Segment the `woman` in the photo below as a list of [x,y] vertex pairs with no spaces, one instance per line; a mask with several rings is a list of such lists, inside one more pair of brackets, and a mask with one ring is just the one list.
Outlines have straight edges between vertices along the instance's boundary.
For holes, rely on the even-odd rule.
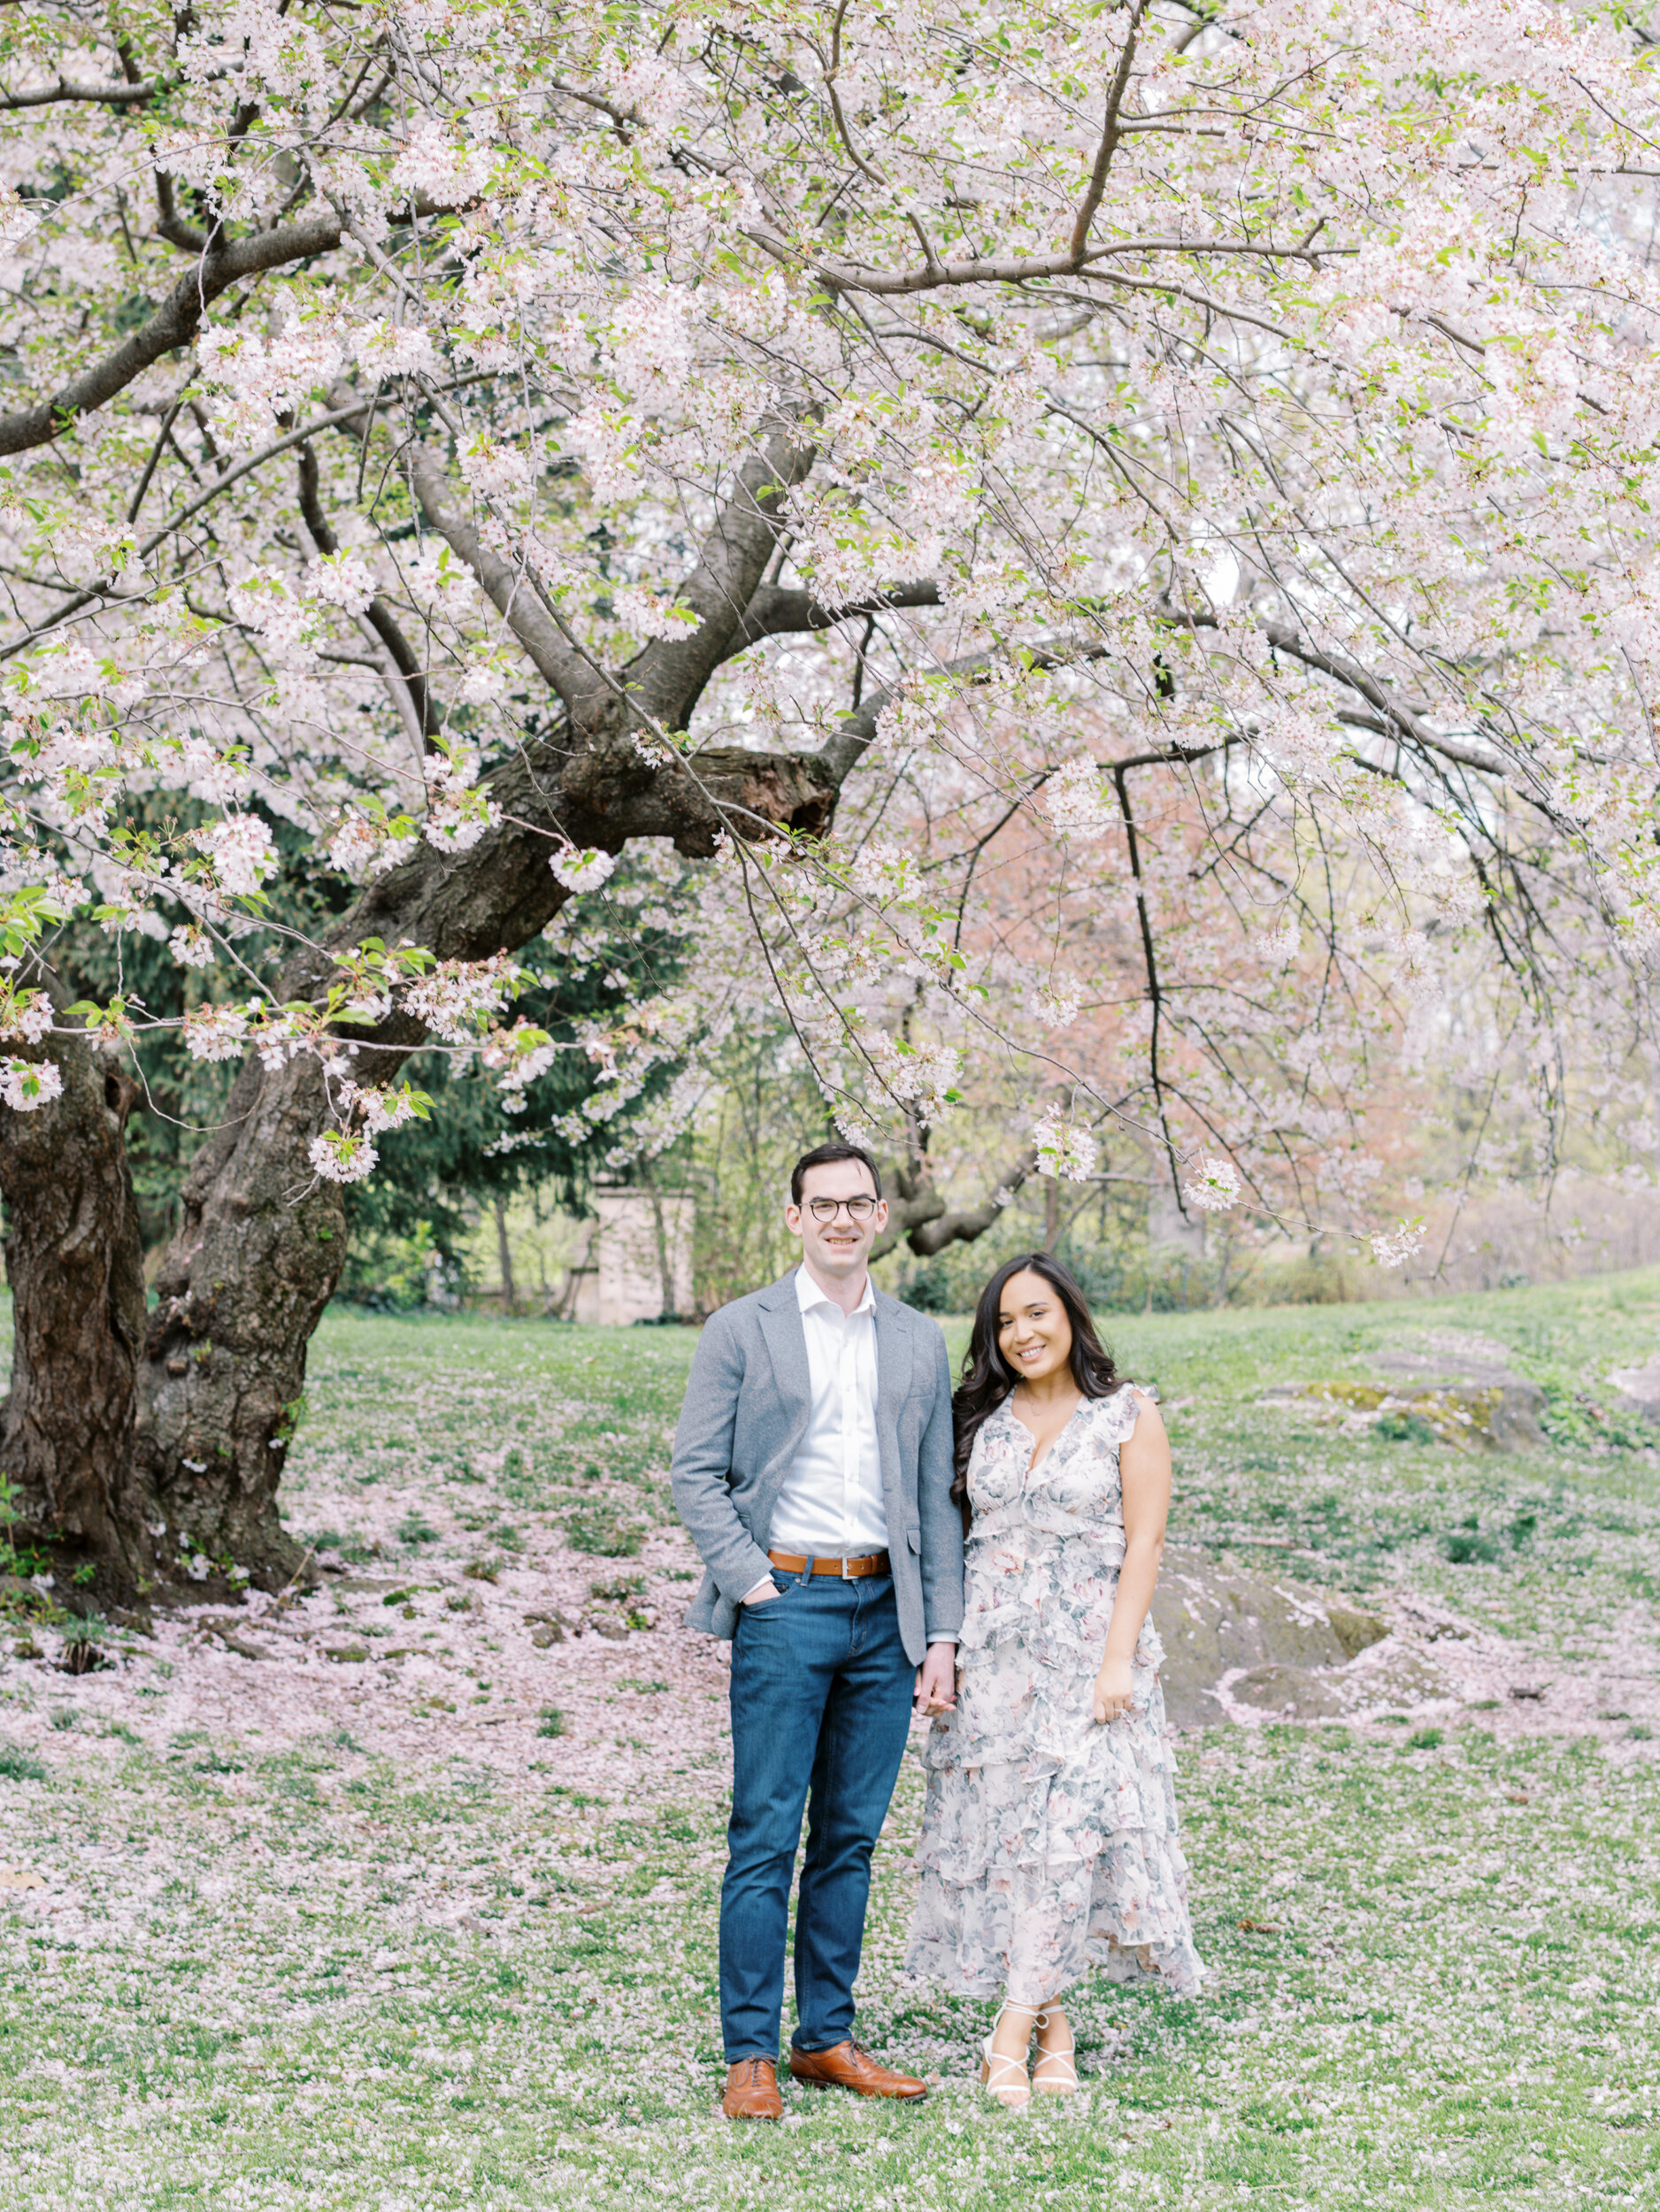
[[[918,1859],[922,1880],[906,1963],[959,1995],[1004,2000],[982,2055],[980,2083],[1006,2105],[1078,2089],[1072,2034],[1058,1998],[1095,1963],[1119,1981],[1150,1978],[1180,1994],[1196,1992],[1203,1971],[1193,1942],[1157,1666],[1164,1654],[1148,1617],[1162,1551],[1172,1477],[1168,1442],[1153,1399],[1118,1377],[1076,1283],[1057,1261],[1040,1252],[1008,1263],[992,1279],[980,1302],[956,1408],[957,1479],[967,1532],[964,1617],[956,1709],[934,1722],[925,1755],[928,1786]],[[1028,2082],[1026,2055],[1035,2028],[1038,2059]]]

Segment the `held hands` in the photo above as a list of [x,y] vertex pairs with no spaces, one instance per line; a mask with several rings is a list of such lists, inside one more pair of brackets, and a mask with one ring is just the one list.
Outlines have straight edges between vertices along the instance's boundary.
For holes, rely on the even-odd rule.
[[1094,1715],[1097,1723],[1106,1725],[1129,1710],[1132,1701],[1132,1675],[1130,1661],[1109,1656],[1103,1662],[1094,1686]]
[[956,1645],[941,1642],[931,1645],[917,1674],[913,1700],[916,1710],[922,1715],[934,1715],[955,1709]]

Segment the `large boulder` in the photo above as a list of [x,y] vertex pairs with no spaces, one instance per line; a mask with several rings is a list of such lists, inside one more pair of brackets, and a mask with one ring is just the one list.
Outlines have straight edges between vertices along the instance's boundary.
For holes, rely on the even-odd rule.
[[1300,1695],[1310,1716],[1326,1709],[1330,1693],[1320,1686],[1325,1678],[1389,1634],[1388,1624],[1379,1617],[1296,1582],[1219,1563],[1204,1552],[1173,1545],[1167,1549],[1151,1613],[1167,1655],[1162,1675],[1167,1714],[1177,1727],[1198,1727],[1232,1718],[1233,1704],[1257,1706],[1262,1701],[1246,1693],[1249,1685],[1271,1694],[1272,1710]]
[[1411,1708],[1446,1700],[1451,1689],[1444,1672],[1418,1640],[1398,1635],[1385,1618],[1340,1596],[1175,1544],[1167,1549],[1151,1613],[1167,1655],[1161,1676],[1169,1720],[1180,1729],[1272,1718],[1301,1721],[1374,1713],[1390,1707]]
[[1547,1449],[1548,1441],[1540,1421],[1546,1400],[1540,1386],[1512,1371],[1506,1348],[1485,1338],[1449,1330],[1409,1332],[1372,1361],[1383,1379],[1280,1385],[1268,1392],[1270,1402],[1314,1402],[1310,1410],[1356,1431],[1367,1426],[1400,1440],[1503,1450]]
[[1612,1371],[1609,1377],[1625,1409],[1649,1421],[1660,1421],[1660,1354],[1655,1354],[1640,1366]]
[[1374,1364],[1387,1376],[1396,1379],[1394,1394],[1411,1405],[1434,1402],[1453,1413],[1457,1425],[1472,1440],[1502,1450],[1543,1449],[1548,1446],[1540,1418],[1546,1400],[1541,1387],[1513,1371],[1507,1347],[1478,1335],[1453,1330],[1431,1330],[1404,1340],[1379,1355]]

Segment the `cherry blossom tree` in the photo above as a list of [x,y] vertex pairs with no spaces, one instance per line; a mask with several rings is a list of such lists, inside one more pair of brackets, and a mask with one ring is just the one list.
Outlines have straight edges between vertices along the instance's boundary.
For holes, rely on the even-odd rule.
[[[677,1064],[636,1141],[666,1141],[696,1102],[705,1047],[761,1003],[786,1020],[841,1123],[898,1149],[916,1248],[986,1225],[1014,1177],[1090,1174],[1103,1130],[1127,1131],[1193,1208],[1332,1206],[1393,1258],[1411,1240],[1367,1212],[1365,1094],[1376,1066],[1478,1061],[1540,1087],[1544,1136],[1593,1052],[1611,1113],[1647,1102],[1660,584],[1654,561],[1656,99],[1646,36],[1618,13],[1464,0],[757,4],[718,19],[695,9],[221,0],[118,11],[23,0],[0,29],[8,172],[4,513],[7,987],[0,1154],[23,1365],[4,1436],[28,1511],[131,1574],[153,1540],[281,1564],[274,1500],[312,1329],[340,1271],[345,1184],[373,1168],[375,1134],[424,1110],[416,1054],[477,1053],[519,1094],[560,1043],[517,1015],[514,955],[540,933],[631,926],[613,868],[696,869],[703,948],[685,978],[580,1041],[603,1077],[587,1111],[622,1118],[651,1069]],[[64,949],[67,919],[159,936],[217,985],[184,1031],[191,1052],[241,1064],[221,1125],[204,1139],[140,1346],[122,1056],[155,1010],[80,991]],[[342,890],[328,922],[295,919],[292,852]],[[96,1337],[104,1415],[84,1441],[70,1363]]]

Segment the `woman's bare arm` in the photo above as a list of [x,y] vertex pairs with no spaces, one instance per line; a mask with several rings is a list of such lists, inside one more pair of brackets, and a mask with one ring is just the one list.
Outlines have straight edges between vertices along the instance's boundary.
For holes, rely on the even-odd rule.
[[1164,1545],[1172,1486],[1172,1466],[1168,1436],[1155,1402],[1138,1393],[1138,1417],[1132,1435],[1120,1445],[1119,1460],[1126,1553],[1119,1575],[1104,1654],[1095,1687],[1095,1718],[1103,1723],[1115,1719],[1130,1706],[1131,1660],[1156,1588]]

